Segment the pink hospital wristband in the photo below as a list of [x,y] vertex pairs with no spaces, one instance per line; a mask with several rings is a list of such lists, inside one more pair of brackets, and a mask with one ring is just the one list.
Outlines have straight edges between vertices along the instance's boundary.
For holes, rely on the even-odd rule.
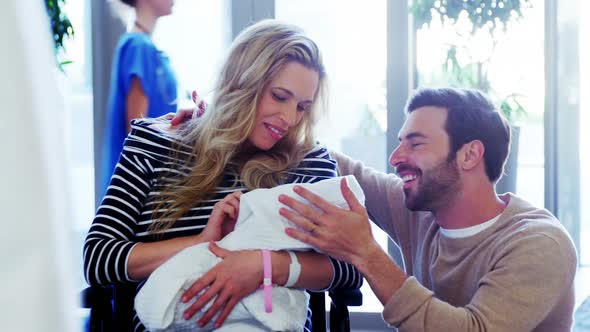
[[272,271],[271,254],[269,250],[264,249],[262,250],[263,264],[263,277],[264,277],[262,286],[263,288],[264,294],[265,312],[269,313],[272,312]]

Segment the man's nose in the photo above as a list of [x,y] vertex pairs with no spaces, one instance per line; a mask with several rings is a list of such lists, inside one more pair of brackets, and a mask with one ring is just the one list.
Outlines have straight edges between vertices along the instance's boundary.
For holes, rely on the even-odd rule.
[[391,154],[389,158],[389,162],[391,166],[396,167],[400,164],[400,163],[405,161],[406,156],[405,151],[404,153],[401,143]]

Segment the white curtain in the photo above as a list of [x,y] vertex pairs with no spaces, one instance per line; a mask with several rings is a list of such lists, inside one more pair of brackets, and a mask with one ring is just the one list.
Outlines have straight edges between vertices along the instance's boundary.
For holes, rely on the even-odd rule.
[[75,294],[72,285],[73,274],[69,255],[66,226],[69,221],[69,187],[65,159],[63,132],[63,100],[58,90],[56,78],[60,73],[56,70],[49,30],[48,20],[42,0],[4,0],[0,14],[0,40],[2,47],[0,54],[0,255],[0,331],[73,331],[73,316],[76,309]]

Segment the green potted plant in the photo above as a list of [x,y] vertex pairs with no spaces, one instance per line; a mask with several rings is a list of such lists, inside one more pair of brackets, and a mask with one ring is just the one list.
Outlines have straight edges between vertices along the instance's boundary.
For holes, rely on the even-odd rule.
[[66,0],[45,0],[45,7],[50,20],[50,24],[56,59],[59,69],[63,71],[63,66],[64,66],[72,62],[64,59],[65,49],[64,42],[66,38],[72,38],[74,35],[74,29],[68,17],[62,10],[66,3]]
[[[515,92],[503,94],[493,88],[488,73],[489,63],[493,58],[498,42],[496,35],[505,32],[507,24],[512,20],[517,20],[523,17],[523,9],[532,6],[531,0],[486,0],[474,1],[452,0],[414,0],[411,9],[416,28],[428,27],[437,19],[448,28],[455,28],[461,21],[461,28],[457,27],[454,32],[460,37],[461,42],[447,44],[446,57],[432,80],[431,84],[476,88],[488,94],[511,125],[512,129],[512,140],[511,149],[505,169],[505,173],[496,186],[498,192],[515,192],[516,188],[517,162],[519,135],[519,121],[523,120],[526,115],[526,111],[521,100],[524,96]],[[469,46],[476,40],[481,41],[482,37],[488,41],[483,53],[479,48],[476,55]]]

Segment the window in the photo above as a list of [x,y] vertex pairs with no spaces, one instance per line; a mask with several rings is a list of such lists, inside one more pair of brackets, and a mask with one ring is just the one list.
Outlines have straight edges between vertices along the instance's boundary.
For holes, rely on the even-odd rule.
[[177,75],[179,86],[180,108],[187,93],[196,90],[200,96],[206,96],[212,91],[216,76],[230,42],[230,19],[225,1],[189,0],[181,0],[175,2],[172,15],[160,19],[154,35],[155,43],[170,56],[172,65]]
[[[65,44],[67,52],[63,58],[73,62],[64,66],[64,74],[59,76],[66,109],[63,129],[66,137],[65,141],[68,145],[66,149],[70,179],[71,215],[74,219],[69,222],[70,241],[69,246],[72,250],[73,267],[77,275],[72,279],[76,281],[75,289],[81,290],[87,286],[83,276],[82,257],[82,249],[86,233],[94,215],[94,189],[93,98],[91,68],[92,63],[90,19],[90,1],[68,1],[63,9],[69,18],[75,30],[74,38],[67,40]],[[77,317],[80,320],[76,323],[81,327],[87,310],[79,310]]]
[[[386,142],[385,136],[387,123],[385,85],[386,63],[386,1],[353,2],[329,1],[318,2],[311,0],[299,1],[277,0],[275,4],[276,18],[302,27],[317,43],[322,52],[329,82],[329,113],[317,126],[317,138],[329,148],[341,151],[379,170],[385,171],[387,163]],[[363,306],[349,309],[376,312],[382,312],[382,306],[366,282],[362,288],[363,296]],[[387,248],[387,235],[374,226],[373,233],[383,247]]]
[[93,152],[93,117],[90,39],[90,27],[88,11],[89,1],[81,1],[77,2],[68,2],[64,8],[75,29],[75,37],[66,41],[66,52],[65,59],[73,62],[64,66],[64,73],[61,77],[62,91],[65,100],[66,114],[64,129],[68,145],[67,150],[71,179],[71,196],[74,201],[71,204],[74,219],[71,224],[72,230],[77,235],[71,248],[78,248],[76,255],[75,267],[80,267],[79,272],[82,279],[81,256],[83,238],[88,228],[94,214],[94,181]]
[[[506,31],[497,28],[492,36],[485,28],[472,34],[472,26],[466,15],[462,15],[455,25],[447,20],[441,23],[439,13],[432,12],[434,17],[430,26],[417,27],[417,49],[416,54],[418,75],[417,86],[452,86],[477,88],[489,94],[498,107],[505,100],[515,109],[520,103],[526,112],[526,116],[514,118],[511,123],[520,129],[512,132],[516,143],[511,149],[517,149],[516,187],[507,189],[525,198],[537,206],[544,206],[544,182],[539,180],[544,178],[543,114],[544,110],[544,58],[539,55],[544,53],[543,23],[544,15],[543,1],[533,1],[531,7],[523,9],[521,18],[511,20],[506,27]],[[499,192],[508,191],[499,184],[497,188]],[[507,167],[507,175],[511,173]]]

